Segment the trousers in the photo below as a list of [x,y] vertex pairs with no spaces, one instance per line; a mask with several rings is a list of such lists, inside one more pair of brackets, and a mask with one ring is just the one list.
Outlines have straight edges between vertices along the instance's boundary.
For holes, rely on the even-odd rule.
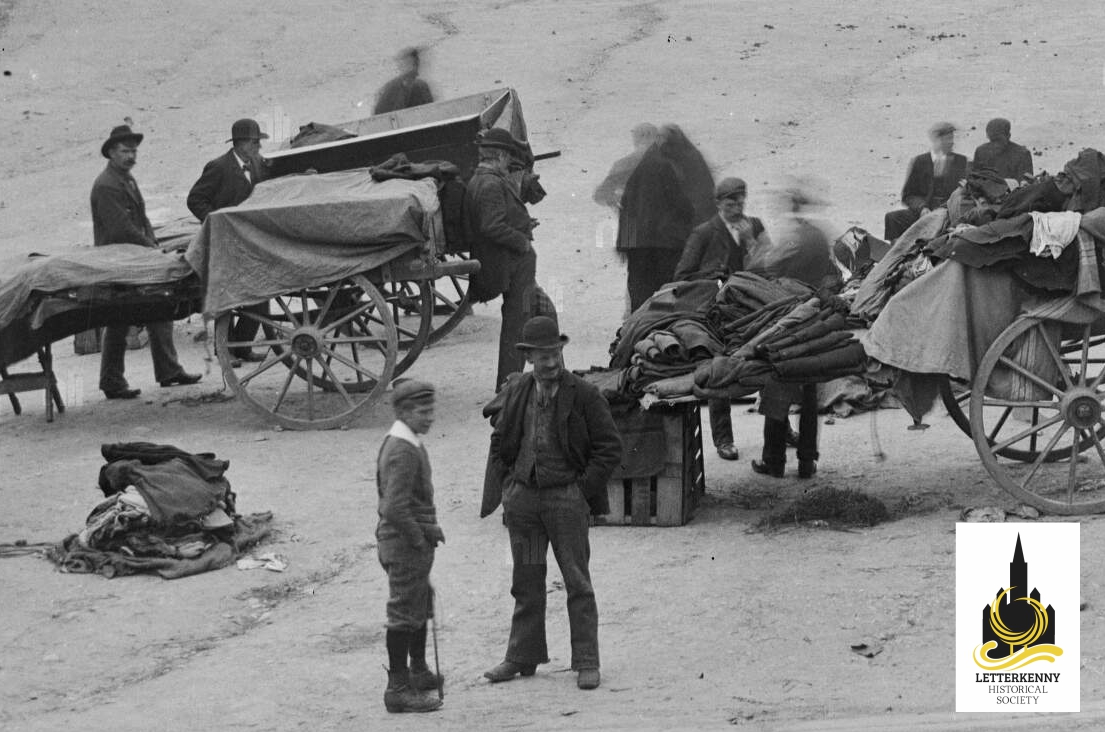
[[[247,316],[237,316],[228,335],[228,341],[232,343],[250,343],[255,339],[260,328],[260,322]],[[269,303],[265,302],[247,306],[240,309],[265,317],[269,317]],[[247,345],[233,347],[229,349],[233,357],[240,358],[246,357],[251,351],[251,346]]]
[[425,626],[427,620],[432,614],[432,592],[429,579],[435,555],[434,548],[418,550],[409,547],[403,539],[390,540],[386,539],[380,542],[378,549],[378,558],[388,577],[389,595],[386,608],[387,629],[397,631],[417,631]]
[[505,660],[521,664],[536,664],[549,662],[545,625],[547,554],[551,546],[565,584],[571,641],[571,668],[575,670],[599,668],[598,634],[598,611],[589,571],[590,546],[588,536],[590,510],[578,483],[562,487],[536,489],[512,480],[505,488],[502,501],[505,521],[510,538],[513,565],[511,595],[516,599]]
[[[801,388],[797,456],[799,460],[817,460],[819,456],[818,449],[818,432],[819,426],[817,384],[802,384]],[[763,429],[764,443],[762,453],[762,462],[771,467],[784,467],[786,460],[786,438],[789,427],[787,419],[777,419],[765,416]]]
[[920,218],[919,214],[907,208],[890,211],[886,213],[884,217],[884,239],[892,244],[899,237],[914,223]]
[[708,408],[713,442],[716,447],[734,443],[734,438],[730,411],[731,407],[729,398],[708,399]]
[[496,391],[500,388],[510,373],[523,371],[525,364],[524,354],[516,348],[516,344],[521,341],[522,328],[527,320],[533,315],[536,286],[536,254],[531,248],[525,255],[510,262],[507,266],[507,283],[502,295],[501,315],[502,319],[500,334],[497,373],[495,387]]
[[[125,375],[125,355],[127,347],[126,339],[129,325],[105,326],[101,352],[101,361],[99,387],[105,393],[117,392],[129,388]],[[145,324],[149,337],[149,346],[153,362],[155,381],[164,381],[184,373],[179,363],[173,339],[173,321],[159,321]]]

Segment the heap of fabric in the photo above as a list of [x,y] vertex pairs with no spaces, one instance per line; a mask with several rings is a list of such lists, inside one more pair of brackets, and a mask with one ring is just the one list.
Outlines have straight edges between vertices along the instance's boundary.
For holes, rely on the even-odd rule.
[[49,554],[64,572],[99,573],[108,577],[152,571],[169,580],[223,567],[267,535],[272,517],[269,512],[243,517],[236,512],[236,497],[224,475],[230,464],[211,453],[191,454],[173,446],[139,442],[106,444],[100,449],[107,463],[100,469],[99,486],[105,497],[90,513],[83,529],[60,542]]
[[788,278],[769,279],[750,272],[739,272],[733,274],[722,286],[716,296],[716,301],[707,314],[707,319],[722,338],[728,351],[735,350],[790,311],[795,306],[813,294],[812,289],[804,283]]
[[663,385],[651,390],[659,395],[668,397],[691,394],[691,379],[683,378],[693,372],[699,362],[710,359],[723,352],[723,345],[702,319],[685,317],[674,320],[665,330],[654,330],[636,343],[625,378],[624,389],[631,395],[638,396],[644,393],[651,383],[663,381]]

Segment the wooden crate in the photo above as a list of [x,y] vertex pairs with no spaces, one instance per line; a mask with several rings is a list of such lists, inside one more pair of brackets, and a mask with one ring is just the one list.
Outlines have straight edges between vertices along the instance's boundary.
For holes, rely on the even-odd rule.
[[696,402],[663,411],[663,426],[666,454],[662,467],[658,473],[645,477],[613,478],[608,485],[609,513],[605,518],[605,525],[664,526],[679,526],[689,522],[705,489],[700,409]]

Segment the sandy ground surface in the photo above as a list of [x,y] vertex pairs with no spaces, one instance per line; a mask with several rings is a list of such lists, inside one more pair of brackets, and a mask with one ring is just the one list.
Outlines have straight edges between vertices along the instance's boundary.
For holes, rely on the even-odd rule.
[[[593,573],[599,602],[604,685],[594,693],[578,692],[570,672],[563,588],[550,582],[551,662],[534,679],[492,687],[480,675],[503,655],[511,605],[506,534],[498,518],[476,518],[488,429],[477,414],[493,382],[498,309],[481,305],[448,340],[424,353],[411,373],[438,383],[439,417],[429,436],[441,521],[448,538],[433,572],[441,599],[441,658],[448,682],[445,710],[427,717],[395,719],[383,711],[385,582],[374,552],[374,455],[391,418],[381,407],[340,432],[277,432],[236,402],[190,405],[180,400],[225,390],[220,371],[193,336],[205,329],[198,317],[176,326],[183,364],[206,375],[194,388],[157,389],[146,354],[129,354],[129,376],[145,397],[133,403],[104,402],[96,388],[97,356],[74,357],[68,341],[57,345],[57,370],[70,409],[48,425],[40,401],[26,394],[21,418],[0,407],[0,541],[52,541],[78,529],[95,501],[100,443],[135,440],[170,443],[227,458],[242,512],[273,510],[277,533],[266,547],[288,558],[285,574],[230,569],[176,581],[60,574],[40,558],[5,559],[0,566],[0,727],[13,730],[238,728],[262,730],[723,728],[878,729],[1029,728],[1032,716],[954,716],[954,524],[963,506],[1015,506],[984,471],[970,441],[940,414],[926,432],[908,432],[902,411],[881,411],[876,422],[886,460],[875,461],[869,416],[823,426],[821,472],[809,485],[752,475],[748,458],[759,452],[760,419],[733,408],[741,461],[723,464],[707,449],[707,495],[692,524],[670,529],[603,528],[592,531]],[[205,161],[220,153],[231,120],[247,115],[283,127],[365,117],[397,46],[417,42],[431,48],[426,74],[440,99],[509,84],[520,93],[535,149],[563,151],[538,169],[550,196],[536,208],[540,280],[559,303],[571,368],[602,363],[623,308],[624,272],[610,249],[615,220],[589,198],[611,162],[629,150],[628,129],[637,121],[679,122],[721,175],[741,175],[753,187],[748,209],[773,224],[766,188],[790,173],[813,173],[831,181],[829,217],[838,231],[855,222],[880,231],[882,212],[893,205],[908,158],[924,150],[927,125],[945,117],[965,128],[957,148],[970,154],[990,116],[1012,117],[1014,138],[1037,152],[1037,169],[1057,170],[1083,146],[1102,147],[1102,61],[1095,49],[1104,14],[1097,2],[1068,3],[1056,11],[1025,2],[929,3],[919,10],[884,1],[851,6],[792,2],[444,2],[161,4],[0,2],[0,255],[89,245],[88,189],[104,163],[97,150],[108,130],[128,115],[146,135],[135,172],[155,222],[185,215],[184,196]],[[1103,666],[1102,522],[1083,519],[1082,714],[1049,720],[1049,729],[1099,728],[1105,718]],[[900,509],[896,520],[864,531],[793,527],[765,534],[755,523],[810,485],[859,488]],[[884,649],[870,660],[849,650],[862,641]]]

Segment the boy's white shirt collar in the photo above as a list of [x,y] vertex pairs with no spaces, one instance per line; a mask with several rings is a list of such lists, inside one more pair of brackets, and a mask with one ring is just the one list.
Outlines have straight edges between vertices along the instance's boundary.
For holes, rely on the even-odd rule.
[[416,433],[407,425],[401,420],[396,420],[390,429],[388,435],[404,440],[417,447],[422,447],[422,442]]

